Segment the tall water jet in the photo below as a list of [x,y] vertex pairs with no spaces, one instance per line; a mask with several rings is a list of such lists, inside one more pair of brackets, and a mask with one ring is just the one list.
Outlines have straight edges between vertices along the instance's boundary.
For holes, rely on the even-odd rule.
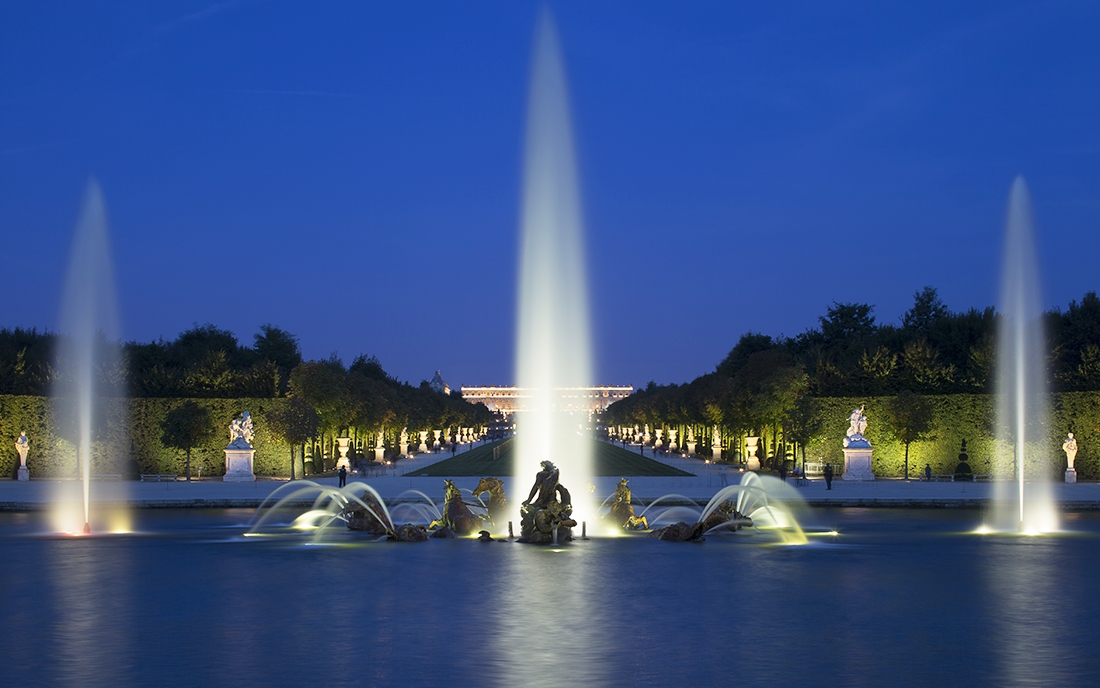
[[593,384],[583,227],[566,83],[557,36],[550,13],[543,11],[536,28],[529,98],[522,207],[518,295],[516,379],[519,387],[530,392],[526,409],[517,415],[515,484],[524,490],[538,471],[541,461],[552,461],[560,470],[562,483],[572,487],[574,519],[594,523],[594,511],[586,486],[592,475],[592,442],[583,429],[588,417],[565,412],[564,397],[573,389]]
[[90,489],[93,433],[102,397],[117,394],[104,380],[113,379],[118,382],[117,318],[114,273],[105,209],[100,188],[94,179],[89,181],[84,197],[70,252],[60,318],[60,337],[57,361],[58,377],[54,393],[64,434],[76,445],[82,489],[83,515],[83,532],[90,532]]
[[1030,533],[1050,532],[1058,528],[1058,520],[1051,491],[1049,443],[1045,436],[1048,414],[1048,392],[1046,368],[1046,344],[1043,324],[1031,205],[1027,185],[1022,177],[1017,177],[1011,189],[1007,215],[999,310],[1001,314],[997,334],[997,436],[999,451],[1006,460],[1011,447],[1011,462],[1005,461],[1014,473],[1014,481],[998,483],[995,493],[996,522],[999,527]]

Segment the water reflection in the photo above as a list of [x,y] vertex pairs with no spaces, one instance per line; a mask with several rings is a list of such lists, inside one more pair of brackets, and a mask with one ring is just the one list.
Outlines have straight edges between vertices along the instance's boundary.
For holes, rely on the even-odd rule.
[[51,583],[52,621],[51,636],[57,640],[47,646],[33,645],[31,651],[47,653],[58,683],[64,685],[87,686],[100,682],[106,677],[115,675],[129,664],[128,656],[139,640],[131,633],[132,601],[127,592],[130,588],[130,549],[100,540],[76,538],[47,549],[47,565],[43,568]]
[[1074,682],[1074,672],[1066,673],[1079,659],[1074,657],[1073,645],[1081,641],[1065,634],[1067,615],[1071,614],[1076,598],[1084,592],[1070,587],[1058,564],[1063,558],[1059,550],[1068,540],[1064,537],[989,539],[989,553],[984,559],[984,570],[992,594],[989,602],[991,645],[995,649],[1002,685],[1068,685]]
[[594,540],[557,548],[514,544],[504,562],[508,583],[497,592],[500,600],[493,623],[495,630],[489,648],[499,686],[606,685],[612,677],[608,666],[609,638],[614,632],[606,626],[609,616],[600,609],[602,601],[616,596],[606,588],[615,578],[595,569],[596,556],[593,548],[601,542]]

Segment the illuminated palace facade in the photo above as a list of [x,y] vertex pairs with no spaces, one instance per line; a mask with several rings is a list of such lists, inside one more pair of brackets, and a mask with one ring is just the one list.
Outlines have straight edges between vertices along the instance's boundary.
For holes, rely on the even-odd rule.
[[[562,400],[561,410],[571,412],[585,412],[590,415],[602,412],[611,404],[632,394],[634,390],[633,386],[594,386],[590,387],[564,388],[560,389]],[[512,386],[461,386],[463,399],[471,403],[484,403],[490,411],[498,412],[507,417],[513,413],[524,410],[525,400],[531,397],[525,389]]]

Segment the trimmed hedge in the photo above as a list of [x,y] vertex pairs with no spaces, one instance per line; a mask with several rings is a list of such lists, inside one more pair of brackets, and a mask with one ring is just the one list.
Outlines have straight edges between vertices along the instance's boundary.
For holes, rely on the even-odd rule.
[[[989,395],[943,395],[925,397],[934,407],[933,439],[912,443],[910,450],[910,475],[917,476],[927,462],[935,473],[954,473],[962,440],[966,439],[970,465],[975,473],[1012,473],[1012,448],[994,439],[995,399]],[[100,399],[101,430],[93,443],[92,473],[122,473],[126,461],[134,459],[142,473],[184,473],[184,453],[162,445],[160,423],[169,410],[183,404],[187,399],[129,398]],[[27,462],[33,477],[65,477],[79,475],[74,443],[60,436],[53,402],[47,397],[0,395],[0,476],[12,476],[19,461],[13,444],[21,431],[26,430],[31,443]],[[1074,432],[1080,446],[1075,465],[1081,480],[1100,480],[1100,392],[1074,392],[1051,395],[1051,416],[1042,442],[1029,447],[1029,463],[1044,464],[1052,477],[1059,478],[1066,467],[1061,445],[1068,431]],[[864,403],[869,422],[866,435],[874,447],[873,470],[877,476],[900,477],[904,469],[904,445],[895,439],[884,420],[884,407],[890,397],[813,399],[815,414],[823,420],[823,433],[807,444],[806,459],[843,463],[842,443],[850,410]],[[259,399],[193,399],[210,410],[214,424],[226,430],[192,451],[193,469],[201,462],[204,475],[224,475],[224,448],[228,440],[228,424],[245,409],[254,416],[256,450],[254,468],[257,475],[289,476],[289,446],[271,435],[264,414],[286,403],[283,399]],[[710,440],[696,433],[702,446]],[[300,476],[301,459],[296,470]]]
[[[928,463],[934,473],[953,473],[958,461],[962,441],[966,439],[970,465],[974,473],[1013,474],[1013,447],[994,438],[996,419],[996,399],[991,395],[931,395],[925,397],[934,408],[932,439],[911,443],[909,457],[910,475],[915,478]],[[1081,480],[1100,480],[1100,392],[1072,392],[1050,395],[1050,416],[1041,441],[1027,443],[1028,471],[1042,467],[1053,479],[1060,479],[1066,467],[1066,459],[1061,447],[1068,432],[1074,432],[1079,444],[1075,465]],[[896,439],[885,421],[885,405],[892,397],[872,398],[818,398],[813,400],[816,413],[823,421],[824,433],[807,444],[806,459],[843,463],[842,443],[848,427],[847,418],[852,409],[864,403],[868,420],[867,437],[874,447],[873,469],[876,476],[901,477],[904,472],[904,444]]]
[[[168,411],[183,404],[188,399],[132,398],[105,398],[99,400],[98,411],[103,415],[92,445],[92,473],[124,473],[126,463],[131,459],[136,460],[140,473],[173,473],[182,475],[185,471],[185,454],[162,444],[160,423]],[[79,476],[75,443],[59,435],[55,403],[48,397],[0,395],[0,442],[9,449],[0,448],[0,476],[12,476],[19,461],[13,444],[21,431],[27,431],[30,444],[27,463],[33,477],[72,477]],[[254,471],[257,475],[280,476],[289,475],[290,446],[272,436],[265,421],[265,413],[284,404],[285,399],[192,399],[196,403],[209,409],[214,423],[225,430],[192,450],[192,469],[195,474],[200,463],[205,475],[223,475],[225,468],[224,449],[228,441],[228,427],[231,420],[247,409],[253,415],[255,434],[253,444],[255,448]]]

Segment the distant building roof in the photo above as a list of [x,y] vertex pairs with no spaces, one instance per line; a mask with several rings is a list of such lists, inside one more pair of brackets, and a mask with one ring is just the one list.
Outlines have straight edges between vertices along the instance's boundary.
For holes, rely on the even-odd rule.
[[437,370],[429,383],[430,388],[439,393],[450,395],[451,388],[442,378],[439,370]]

